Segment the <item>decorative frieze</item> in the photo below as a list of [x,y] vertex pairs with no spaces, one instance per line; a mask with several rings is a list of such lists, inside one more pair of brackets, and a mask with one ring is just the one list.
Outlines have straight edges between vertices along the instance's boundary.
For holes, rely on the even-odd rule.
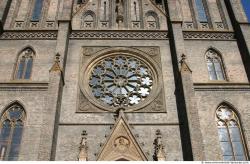
[[43,39],[48,40],[56,40],[57,36],[57,31],[6,31],[0,36],[0,40],[39,40]]
[[235,34],[232,32],[209,32],[201,31],[203,32],[199,31],[198,32],[196,31],[184,31],[183,33],[184,39],[189,40],[189,39],[192,40],[201,40],[199,39],[204,40],[235,40]]
[[71,33],[70,38],[71,39],[112,39],[131,40],[167,40],[168,38],[168,32],[166,31],[147,31],[143,32],[137,31],[75,31]]

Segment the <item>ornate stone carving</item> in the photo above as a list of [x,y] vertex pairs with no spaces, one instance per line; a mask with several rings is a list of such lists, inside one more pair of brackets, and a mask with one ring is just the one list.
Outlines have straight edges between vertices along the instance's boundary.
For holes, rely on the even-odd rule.
[[[126,112],[165,112],[163,100],[164,96],[161,85],[162,81],[161,69],[159,67],[160,63],[155,63],[155,60],[151,58],[151,55],[147,55],[138,49],[122,47],[111,48],[103,47],[83,47],[83,50],[87,52],[86,54],[82,56],[82,64],[80,74],[80,87],[79,112],[90,112],[89,110],[93,110],[92,112],[101,112],[98,110],[103,110],[103,112],[110,111],[115,111],[116,109],[121,107],[126,108]],[[127,80],[127,75],[118,74],[108,76],[107,74],[113,72],[118,67],[126,72],[125,70],[129,70],[130,74]],[[115,62],[125,62],[125,65],[121,66]],[[98,72],[103,70],[105,68],[105,73],[99,75]],[[119,93],[116,88],[121,88],[123,94]],[[156,59],[160,57],[159,55],[152,56]],[[129,64],[136,63],[135,67]],[[109,61],[113,63],[110,68]],[[139,70],[144,71],[146,70],[145,74]],[[94,64],[89,65],[89,61]],[[109,66],[106,68],[105,62]],[[126,60],[122,60],[125,56]],[[89,80],[85,80],[87,76]],[[133,88],[134,85],[139,86]],[[156,50],[158,48],[152,47]],[[127,84],[131,82],[134,84]],[[90,54],[88,50],[91,50]],[[113,85],[115,88],[112,89]],[[117,60],[121,58],[121,60]]]
[[82,134],[81,142],[80,144],[79,151],[78,160],[81,161],[87,161],[88,159],[88,154],[87,149],[88,151],[87,140],[87,135],[86,131],[83,131]]
[[156,132],[156,138],[154,142],[155,147],[155,151],[154,156],[153,155],[154,160],[159,161],[166,161],[165,151],[165,147],[163,146],[162,139],[162,135],[160,130],[158,129]]
[[[161,87],[159,85],[160,89],[159,94],[156,95],[156,96],[152,102],[147,105],[143,105],[144,107],[139,110],[136,110],[136,112],[154,112],[152,113],[159,112],[166,112],[165,108],[164,99],[164,93]],[[97,107],[97,103],[92,103],[86,95],[81,91],[83,90],[79,90],[79,98],[77,112],[106,112],[105,110],[101,110],[103,107],[102,108],[98,106]],[[153,58],[150,60],[155,60],[153,61],[158,63],[155,65],[157,65],[161,68],[160,56],[159,54],[160,52],[159,47],[131,47],[134,52],[135,49],[139,53],[147,53],[143,56],[148,56],[148,58]],[[108,51],[113,48],[107,47],[83,47],[82,49],[83,54],[82,56],[81,63],[86,66],[86,61],[88,61],[88,58],[95,58],[96,53],[97,54],[101,55],[103,51]],[[136,109],[137,107],[136,108],[132,107],[131,109]],[[110,107],[107,109],[111,110]],[[160,73],[159,76],[161,76]],[[122,48],[125,49],[127,48]]]
[[73,31],[70,35],[70,39],[117,39],[124,40],[122,39],[129,40],[167,40],[168,38],[168,32],[166,31],[149,31],[147,32],[127,31],[88,31]]
[[79,104],[77,110],[77,112],[94,112],[92,113],[97,112],[104,112],[98,108],[91,103],[90,102],[79,89]]
[[181,65],[181,69],[179,70],[183,73],[192,73],[191,69],[190,68],[186,62],[186,55],[184,54],[182,54],[180,63]]
[[234,33],[230,32],[197,32],[189,31],[185,31],[184,33],[183,31],[184,39],[195,39],[193,40],[197,39],[212,40],[235,40],[235,36]]
[[103,145],[101,151],[97,154],[99,154],[97,158],[98,161],[108,161],[121,160],[142,161],[146,161],[147,159],[144,153],[140,147],[140,146],[136,140],[136,139],[132,133],[125,117],[124,116],[122,109],[121,109],[119,113],[119,115],[113,128],[111,134],[107,139],[106,143]]
[[130,145],[130,141],[125,137],[124,136],[121,136],[117,137],[114,141],[114,147],[117,148],[118,151],[120,152],[124,152],[128,150]]
[[31,32],[23,31],[25,32],[19,31],[14,32],[16,31],[9,32],[11,31],[7,32],[9,31],[5,32],[0,36],[0,40],[27,40],[25,39],[30,40],[39,40],[43,39],[48,40],[56,40],[57,36],[57,32],[55,31],[45,31],[41,32],[33,31],[35,32],[29,31]]
[[61,72],[60,59],[60,55],[58,52],[55,56],[55,60],[53,65],[52,66],[50,70],[50,72],[57,72],[57,71]]

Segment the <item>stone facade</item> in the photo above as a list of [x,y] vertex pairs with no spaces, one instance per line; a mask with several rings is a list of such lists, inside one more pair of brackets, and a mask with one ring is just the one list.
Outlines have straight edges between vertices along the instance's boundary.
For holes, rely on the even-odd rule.
[[[18,104],[25,110],[25,117],[19,150],[14,159],[19,160],[72,160],[90,161],[103,160],[169,160],[223,160],[223,153],[221,148],[216,119],[216,111],[222,104],[230,106],[240,120],[241,142],[243,146],[245,160],[249,160],[250,134],[250,114],[249,109],[250,87],[249,83],[250,75],[250,27],[243,9],[240,0],[203,0],[203,6],[207,21],[201,21],[197,4],[192,0],[48,0],[43,1],[40,10],[36,0],[0,0],[0,111],[2,116],[13,103]],[[29,78],[19,78],[20,56],[27,47],[34,52],[32,70]],[[220,57],[224,80],[211,80],[211,75],[207,68],[208,61],[207,54],[211,51]],[[98,63],[107,61],[117,62],[119,57],[127,64],[113,64],[112,69],[106,68],[104,73],[95,73]],[[7,160],[10,155],[3,157],[5,152],[0,146],[0,159]],[[121,89],[121,91],[109,90],[110,85]],[[89,82],[94,78],[100,79],[93,83]],[[114,73],[113,77],[107,75],[109,71]],[[102,63],[100,67],[101,71],[106,66]],[[134,75],[126,76],[131,70]],[[39,16],[38,20],[34,19],[34,15]],[[127,74],[120,73],[125,69]],[[133,76],[137,80],[130,80]],[[147,69],[144,73],[139,71]],[[138,64],[132,65],[132,61]],[[116,73],[118,66],[120,71]],[[130,87],[136,83],[136,87]],[[0,127],[4,127],[2,121]]]

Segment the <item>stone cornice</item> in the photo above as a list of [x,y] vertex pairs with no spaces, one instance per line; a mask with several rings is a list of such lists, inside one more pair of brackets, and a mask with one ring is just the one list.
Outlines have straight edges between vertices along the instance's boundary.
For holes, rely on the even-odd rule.
[[47,91],[48,89],[48,83],[46,82],[23,82],[19,81],[21,82],[0,82],[0,91]]
[[25,31],[19,30],[21,31],[4,31],[0,37],[0,40],[56,40],[57,38],[57,31]]
[[167,40],[168,38],[168,32],[166,31],[133,31],[129,30],[125,31],[125,30],[123,31],[73,31],[70,36],[70,39],[104,39],[102,40],[109,39],[130,40]]
[[183,36],[185,40],[235,40],[235,36],[234,32],[230,31],[226,32],[228,31],[183,31]]
[[221,82],[215,83],[217,82],[212,82],[210,83],[194,83],[194,90],[197,91],[248,91],[249,93],[250,89],[250,84],[248,83],[239,83]]

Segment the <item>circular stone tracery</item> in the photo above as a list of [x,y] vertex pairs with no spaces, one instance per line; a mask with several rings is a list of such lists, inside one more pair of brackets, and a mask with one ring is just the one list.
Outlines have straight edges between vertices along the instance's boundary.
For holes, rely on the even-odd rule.
[[147,64],[139,59],[133,56],[123,55],[118,55],[116,56],[106,57],[100,61],[95,65],[91,71],[91,75],[89,79],[89,85],[91,89],[93,96],[102,102],[111,106],[116,107],[124,107],[136,105],[147,98],[151,91],[153,86],[153,79],[152,72],[149,68]]

